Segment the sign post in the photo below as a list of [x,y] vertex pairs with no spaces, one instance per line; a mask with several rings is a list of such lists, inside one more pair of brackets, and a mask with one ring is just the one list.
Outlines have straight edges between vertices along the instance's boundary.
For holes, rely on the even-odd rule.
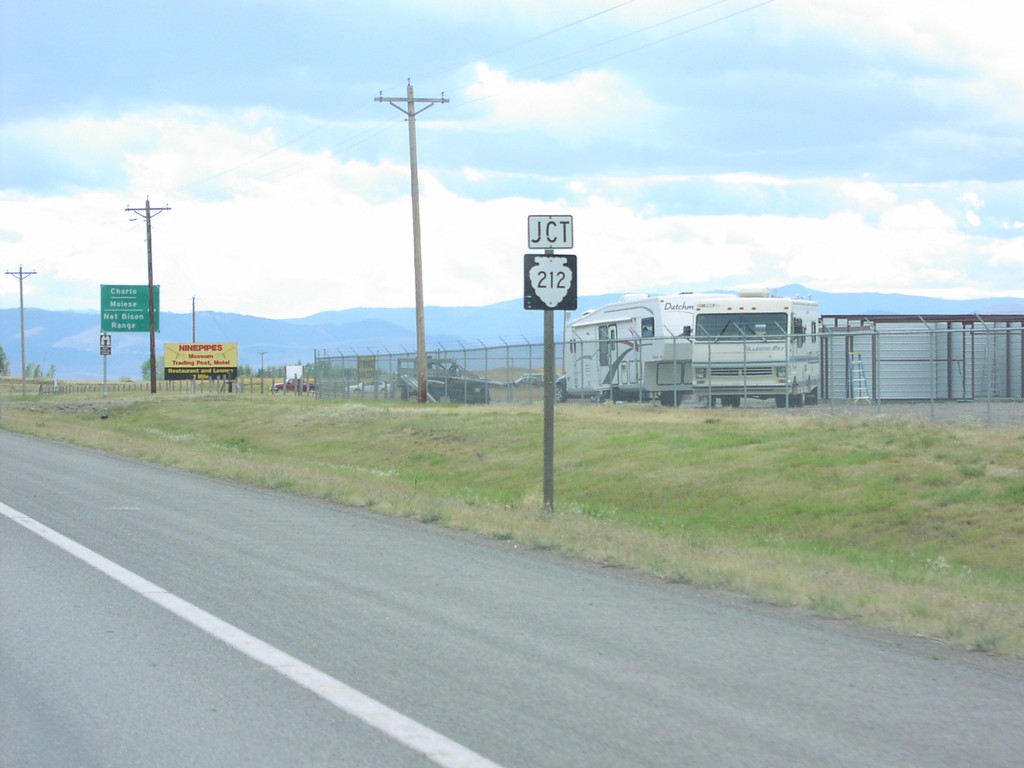
[[577,309],[577,293],[576,256],[571,254],[555,255],[555,249],[573,248],[572,216],[528,216],[528,247],[544,247],[544,254],[526,254],[524,258],[524,309],[544,311],[544,348],[543,503],[546,511],[554,512],[554,426],[555,372],[554,316],[556,310],[570,311]]
[[100,352],[103,362],[103,383],[102,396],[107,398],[108,392],[107,384],[108,380],[108,359],[112,351],[112,346],[111,335],[108,333],[100,333]]

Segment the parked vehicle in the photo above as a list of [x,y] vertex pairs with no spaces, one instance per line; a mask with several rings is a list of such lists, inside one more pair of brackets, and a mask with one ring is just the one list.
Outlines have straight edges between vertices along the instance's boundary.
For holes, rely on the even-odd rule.
[[361,382],[347,386],[346,391],[351,394],[364,395],[372,394],[386,396],[390,389],[387,383],[381,380],[371,382]]
[[[479,377],[466,369],[456,361],[432,358],[427,361],[427,399],[432,402],[446,401],[471,404],[485,404],[490,402],[491,390],[505,386],[500,382],[493,382]],[[417,399],[419,392],[417,375],[413,361],[400,361],[398,369],[399,389],[402,400]]]
[[565,375],[556,384],[556,398],[580,397],[636,401],[654,398],[673,404],[694,398],[716,398],[724,405],[738,405],[741,397],[774,398],[779,405],[796,404],[817,397],[821,372],[818,304],[808,299],[774,297],[761,292],[734,294],[679,294],[657,297],[636,294],[587,313],[567,324],[565,331]]
[[513,382],[513,386],[543,386],[544,382],[544,378],[543,375],[537,374],[527,374],[517,378]]
[[766,294],[745,294],[725,300],[717,299],[696,302],[692,355],[694,396],[705,398],[719,398],[723,405],[738,406],[742,398],[774,399],[778,406],[801,405],[808,401],[816,401],[819,395],[821,375],[820,317],[817,303],[809,299],[773,297]]
[[286,382],[278,382],[274,383],[271,389],[271,393],[286,392],[294,392],[299,391],[305,393],[316,392],[316,383],[312,381],[302,380],[298,381],[294,380],[290,380]]

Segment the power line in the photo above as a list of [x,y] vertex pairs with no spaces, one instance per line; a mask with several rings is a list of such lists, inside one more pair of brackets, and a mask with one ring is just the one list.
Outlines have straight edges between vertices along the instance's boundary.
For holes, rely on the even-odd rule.
[[[541,78],[541,81],[548,82],[561,77],[652,47],[693,32],[713,26],[730,19],[774,2],[773,0],[764,1],[723,16],[717,17],[709,21],[635,47],[575,66]],[[714,2],[638,30],[580,49],[548,59],[508,73],[514,75],[577,56],[588,51],[594,50],[632,37],[704,11],[732,0],[716,0]],[[463,102],[462,105],[485,101],[512,90],[525,87],[530,87],[531,83],[525,82],[496,94],[491,94]]]
[[[402,121],[396,120],[378,124],[355,134],[351,140],[329,145],[325,148],[331,151],[349,149],[364,143],[375,137],[395,128],[400,125]],[[279,180],[287,178],[294,175],[304,168],[309,166],[309,159],[301,159],[255,177],[258,180],[274,179]],[[287,173],[283,173],[291,169],[297,169]]]
[[[486,57],[496,56],[524,46],[587,22],[633,3],[636,0],[626,0],[602,10],[482,55]],[[325,125],[320,125],[276,146],[265,152],[224,170],[176,188],[179,192],[215,180],[268,157],[324,129]],[[351,138],[356,139],[363,134],[369,134],[354,141],[348,140],[339,144],[330,144],[327,149],[351,148],[393,127],[396,123],[386,122],[363,130]],[[456,70],[463,65],[450,65],[421,77],[427,79]],[[274,176],[278,171],[271,171],[257,178],[269,178]],[[389,91],[401,86],[395,85],[382,91]],[[480,59],[481,55],[476,55],[473,59]],[[297,163],[286,167],[294,167]]]
[[181,192],[192,187],[209,182],[256,162],[300,141],[305,138],[323,129],[324,125],[318,125],[299,135],[281,144],[275,146],[271,149],[259,155],[244,161],[232,167],[202,179],[198,180],[177,188],[176,191]]
[[[474,59],[489,58],[503,54],[556,34],[594,19],[628,5],[632,4],[636,0],[627,0],[618,4],[584,17],[493,51],[472,57]],[[429,79],[461,68],[464,64],[457,64],[421,76],[421,79]]]
[[[653,47],[677,38],[718,24],[775,2],[773,0],[763,1],[646,43],[543,76],[539,81],[548,82],[585,69]],[[578,56],[584,53],[608,46],[706,11],[734,0],[716,0],[696,8],[633,31],[508,72],[513,75],[525,72]],[[626,0],[597,12],[524,39],[486,54],[485,58],[508,52],[572,28],[632,4],[636,0]],[[180,191],[204,184],[260,161],[326,128],[327,124],[314,127],[256,156],[217,173],[179,187]],[[326,148],[331,152],[355,147],[397,126],[397,122],[382,122],[362,130],[340,142],[328,144]],[[286,178],[309,166],[307,161],[301,160],[256,176],[257,179]],[[489,100],[511,91],[530,86],[531,82],[508,86],[504,91],[461,101],[452,105],[456,108]],[[453,71],[464,65],[460,64],[447,66],[424,76],[430,78]],[[470,86],[456,86],[455,90],[464,90]],[[298,168],[290,173],[279,174],[292,168]],[[402,102],[403,97],[393,97]]]

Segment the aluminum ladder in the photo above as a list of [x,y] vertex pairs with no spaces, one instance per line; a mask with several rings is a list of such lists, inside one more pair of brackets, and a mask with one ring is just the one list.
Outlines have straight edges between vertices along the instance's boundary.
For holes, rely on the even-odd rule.
[[863,360],[860,352],[851,352],[849,355],[848,367],[849,377],[849,390],[851,400],[856,404],[863,402],[870,404],[872,401],[870,389]]

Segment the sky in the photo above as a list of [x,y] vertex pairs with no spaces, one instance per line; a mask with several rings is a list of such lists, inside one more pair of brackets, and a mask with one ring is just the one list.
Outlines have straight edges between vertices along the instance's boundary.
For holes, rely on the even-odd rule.
[[475,306],[522,298],[529,215],[572,215],[579,295],[772,288],[796,282],[818,292],[873,291],[960,298],[1024,295],[1024,48],[1003,0],[451,0],[181,0],[159,3],[0,0],[0,272],[35,271],[24,281],[0,274],[0,307],[17,307],[20,282],[29,308],[99,310],[101,284],[147,283],[146,222],[126,208],[169,207],[152,218],[153,269],[164,312],[203,310],[285,318],[356,307],[412,307],[415,300],[408,122],[388,98],[403,98],[410,82],[422,108],[415,120],[420,198],[424,299],[427,306]]

